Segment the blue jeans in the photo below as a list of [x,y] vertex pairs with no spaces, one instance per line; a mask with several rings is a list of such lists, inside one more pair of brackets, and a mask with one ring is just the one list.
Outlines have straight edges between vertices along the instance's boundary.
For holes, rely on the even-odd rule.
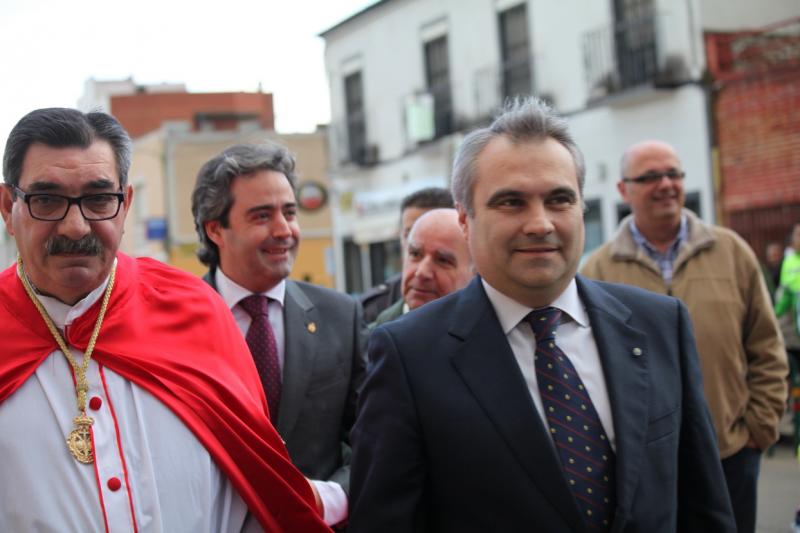
[[738,533],[754,533],[756,522],[757,492],[758,477],[760,469],[761,451],[754,448],[744,447],[740,451],[729,457],[722,460],[722,464],[735,517]]

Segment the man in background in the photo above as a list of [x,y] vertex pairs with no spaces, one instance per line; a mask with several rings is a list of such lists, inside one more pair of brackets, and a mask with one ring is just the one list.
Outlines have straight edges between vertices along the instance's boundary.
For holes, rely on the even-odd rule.
[[460,229],[456,210],[451,208],[437,208],[422,214],[415,222],[406,240],[407,244],[404,254],[402,277],[402,297],[378,315],[374,325],[379,325],[399,317],[407,312],[464,287],[469,281],[473,274],[472,264],[467,243]]
[[[446,189],[438,187],[429,187],[414,192],[408,195],[401,200],[400,238],[401,254],[405,254],[408,236],[414,223],[423,213],[436,208],[453,208],[453,201],[451,193]],[[367,323],[374,322],[379,314],[402,297],[401,282],[402,272],[392,276],[382,283],[365,292],[359,299],[364,310],[364,318]]]
[[784,249],[781,243],[773,241],[768,243],[765,250],[765,260],[762,266],[762,270],[767,288],[770,295],[774,302],[775,292],[780,284],[781,269],[784,256]]
[[787,352],[792,370],[792,375],[790,381],[792,385],[791,403],[795,424],[795,436],[800,442],[800,394],[800,341],[800,222],[794,224],[790,238],[790,245],[783,262],[776,298],[775,309],[784,338]]
[[250,348],[267,398],[272,422],[285,442],[292,461],[310,480],[320,512],[329,526],[342,523],[348,515],[349,463],[349,432],[355,416],[356,393],[365,372],[363,322],[359,304],[348,296],[332,290],[288,279],[298,250],[300,238],[295,191],[295,160],[285,148],[273,143],[265,142],[257,145],[235,145],[210,160],[200,169],[192,198],[192,210],[201,245],[197,255],[210,269],[205,279],[225,300]]
[[591,255],[582,269],[583,275],[596,279],[629,284],[680,298],[687,306],[696,332],[706,398],[713,418],[722,463],[739,533],[754,532],[756,520],[756,493],[761,453],[778,439],[778,424],[785,407],[787,363],[783,345],[758,262],[750,247],[735,233],[727,229],[706,224],[684,206],[683,166],[673,146],[660,141],[643,141],[628,148],[621,160],[622,175],[617,188],[632,212],[621,224],[615,236]]

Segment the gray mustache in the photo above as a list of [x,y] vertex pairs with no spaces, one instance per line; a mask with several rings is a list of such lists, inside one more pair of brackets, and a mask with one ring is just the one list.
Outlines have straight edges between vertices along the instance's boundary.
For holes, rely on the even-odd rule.
[[63,236],[56,236],[49,239],[45,244],[45,250],[47,255],[51,255],[74,254],[96,256],[101,254],[104,248],[99,238],[93,234],[89,234],[78,240],[69,239]]

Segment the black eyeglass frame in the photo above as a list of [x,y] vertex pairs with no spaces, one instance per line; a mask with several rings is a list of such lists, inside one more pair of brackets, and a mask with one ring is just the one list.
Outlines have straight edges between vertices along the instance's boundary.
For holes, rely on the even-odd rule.
[[686,175],[685,171],[673,169],[665,171],[650,171],[639,176],[631,177],[625,177],[621,180],[626,183],[646,184],[655,183],[663,179],[665,176],[672,181],[683,179]]
[[[12,190],[16,196],[20,197],[27,205],[30,216],[36,220],[52,222],[63,220],[67,215],[72,205],[76,204],[81,214],[85,220],[92,222],[108,220],[115,218],[118,215],[125,196],[123,192],[94,193],[77,197],[73,197],[52,193],[29,193],[12,184]],[[63,214],[58,218],[43,218],[34,214],[31,205],[31,200],[42,196],[46,196],[59,198],[67,201]],[[83,209],[82,202],[88,198],[98,197],[99,196],[114,196],[117,200],[117,207],[113,215],[102,217],[88,217]]]

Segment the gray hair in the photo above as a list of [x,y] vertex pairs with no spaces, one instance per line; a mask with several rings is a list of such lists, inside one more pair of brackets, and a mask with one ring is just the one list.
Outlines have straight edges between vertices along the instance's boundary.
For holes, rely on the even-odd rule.
[[199,171],[192,195],[192,212],[200,244],[196,254],[202,263],[212,267],[219,266],[219,251],[216,245],[208,236],[204,227],[206,222],[218,220],[223,227],[228,227],[230,210],[234,200],[231,190],[233,180],[238,177],[249,175],[262,170],[269,170],[279,172],[285,175],[294,192],[296,189],[295,159],[287,148],[269,141],[264,141],[259,144],[241,144],[230,147],[204,164]]
[[32,111],[19,120],[10,133],[7,141],[3,158],[3,168],[4,180],[7,185],[18,185],[22,172],[23,163],[28,150],[32,144],[39,143],[55,148],[65,148],[76,147],[87,149],[97,140],[109,142],[114,154],[116,167],[121,188],[126,185],[131,161],[131,140],[128,134],[118,121],[111,115],[97,111],[86,113],[73,109],[65,108],[45,108]]
[[536,97],[517,97],[506,102],[490,125],[470,132],[461,143],[454,158],[452,181],[452,191],[456,202],[463,207],[469,216],[474,216],[473,194],[476,175],[476,163],[479,155],[489,142],[498,137],[505,136],[515,143],[523,141],[554,139],[567,149],[571,155],[575,166],[580,194],[582,199],[585,180],[585,165],[583,157],[568,129],[566,120],[556,114],[554,110],[544,101]]

